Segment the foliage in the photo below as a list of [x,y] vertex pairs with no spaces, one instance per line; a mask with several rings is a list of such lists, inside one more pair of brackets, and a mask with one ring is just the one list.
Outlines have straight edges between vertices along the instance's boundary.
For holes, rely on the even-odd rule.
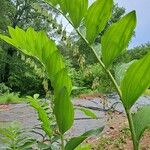
[[0,148],[6,149],[13,150],[26,150],[31,149],[33,145],[35,142],[35,140],[29,137],[28,136],[21,128],[19,124],[20,123],[14,122],[13,123],[12,122],[8,128],[0,128],[0,141],[2,141],[4,145]]
[[[121,89],[119,86],[108,68],[116,58],[116,57],[120,55],[123,50],[127,47],[132,35],[136,25],[136,16],[135,11],[132,11],[121,19],[116,23],[109,27],[107,31],[104,34],[102,38],[102,58],[100,58],[96,51],[90,44],[95,40],[90,41],[89,45],[88,39],[87,39],[81,34],[79,30],[75,28],[76,31],[92,50],[100,64],[108,75],[114,84],[119,95],[124,105],[128,119],[132,136],[134,149],[137,150],[138,146],[136,136],[137,133],[135,131],[133,122],[130,107],[134,104],[137,99],[142,93],[144,91],[145,91],[149,84],[149,80],[147,76],[149,76],[149,71],[147,75],[145,69],[149,66],[149,54],[148,54],[142,59],[138,61],[132,63],[132,64],[127,70],[125,74],[125,76],[121,82]],[[71,5],[72,5],[70,1],[63,1],[64,2],[63,4],[58,2],[63,13],[62,13],[70,23],[74,26],[74,22],[71,18],[67,18],[66,13],[70,13],[70,7],[67,7]],[[135,94],[134,91],[130,92],[127,87],[131,87],[136,90]],[[136,68],[141,67],[139,69],[133,72],[132,73],[133,66],[138,67]],[[94,22],[98,13],[98,11],[97,14],[89,21]],[[105,23],[107,22],[103,21],[98,24],[100,25],[107,24]],[[138,80],[142,86],[136,85],[135,84]],[[106,4],[111,6],[111,2],[109,1],[108,0]],[[95,3],[99,3],[98,2],[97,0],[93,5],[89,7],[89,11],[92,7]],[[138,70],[138,73],[135,79],[134,77],[135,73],[137,73]],[[146,77],[147,78],[141,79],[144,74]],[[50,5],[57,10],[58,9],[53,6],[53,3]],[[95,39],[94,31],[90,37],[94,36]],[[127,26],[130,22],[130,25],[127,29]],[[77,19],[76,23],[81,20]],[[146,125],[148,126],[149,123],[147,121]],[[104,9],[103,7],[100,9],[105,10],[106,8]],[[128,82],[128,86],[126,86],[123,86],[127,84]],[[105,15],[103,18],[105,21]],[[85,31],[88,31],[87,27]],[[112,52],[111,50],[112,46],[113,48]],[[143,118],[146,120],[149,118]],[[87,21],[85,17],[85,22]],[[127,99],[130,97],[132,99]],[[140,77],[140,81],[139,79],[138,77]],[[64,10],[65,7],[65,12]],[[126,101],[129,100],[131,101]]]
[[[29,27],[29,26],[33,26],[37,30],[41,30],[41,29],[45,30],[50,33],[50,36],[54,38],[57,36],[57,39],[61,37],[61,32],[57,32],[62,30],[62,26],[57,24],[56,19],[57,15],[54,11],[48,10],[50,11],[47,11],[44,3],[38,0],[19,0],[15,1],[9,0],[5,0],[7,1],[1,1],[0,4],[1,19],[2,23],[0,25],[0,33],[3,33],[7,35],[7,26],[9,25],[14,27],[17,25],[25,29]],[[46,91],[45,90],[43,86],[43,82],[47,79],[46,76],[40,77],[39,79],[39,75],[36,68],[36,72],[31,65],[29,67],[29,63],[25,63],[22,59],[22,55],[20,52],[16,52],[15,48],[13,48],[5,43],[1,41],[0,44],[0,82],[2,82],[12,89],[13,92],[20,92],[21,95],[32,95],[35,93],[40,93],[41,96],[45,96]],[[31,58],[31,61],[35,63],[38,67],[37,66],[38,70],[41,67],[38,62]],[[26,55],[26,60],[28,59]],[[54,35],[55,32],[55,37]]]
[[150,54],[149,53],[146,55],[141,59],[137,61],[136,61],[130,65],[130,66],[127,70],[125,74],[124,78],[121,83],[122,98],[122,102],[124,103],[125,108],[130,109],[134,104],[140,95],[145,92],[145,91],[149,86],[150,80],[149,76],[150,72],[149,68],[150,62],[149,63],[150,58]]
[[[150,83],[149,77],[150,73],[149,71],[150,63],[149,53],[139,60],[132,63],[124,74],[124,76],[120,82],[120,85],[118,85],[111,71],[110,67],[118,56],[125,50],[129,43],[133,34],[136,24],[136,15],[135,11],[130,12],[114,24],[108,27],[107,31],[102,36],[101,47],[98,49],[93,46],[96,36],[94,27],[88,38],[81,33],[77,27],[83,22],[89,25],[92,23],[102,30],[107,24],[109,20],[109,12],[112,12],[113,4],[111,0],[102,0],[103,4],[105,4],[95,10],[91,9],[99,2],[99,0],[95,1],[88,9],[80,9],[80,6],[82,6],[84,1],[77,1],[76,5],[72,5],[72,1],[68,0],[56,1],[49,1],[51,8],[57,11],[63,15],[74,28],[75,30],[86,44],[91,49],[97,60],[114,85],[123,104],[128,120],[131,132],[133,143],[134,150],[139,150],[139,144],[140,136],[144,131],[145,129],[149,127],[149,119],[146,114],[149,113],[149,106],[138,111],[133,115],[131,108],[137,100],[142,93],[147,89]],[[73,149],[77,147],[80,143],[88,137],[94,134],[98,131],[102,132],[102,129],[93,130],[86,133],[78,137],[71,138],[65,147],[64,138],[64,133],[70,129],[73,123],[74,116],[73,106],[70,99],[70,95],[72,90],[72,84],[63,60],[62,57],[55,44],[52,40],[48,39],[44,32],[35,32],[32,28],[28,28],[26,32],[18,27],[14,28],[9,27],[9,32],[11,37],[6,36],[2,35],[0,36],[3,40],[17,48],[27,55],[36,57],[45,67],[47,71],[48,76],[54,89],[54,112],[60,135],[61,143],[61,149]],[[89,20],[83,15],[79,16],[78,14],[85,14],[89,12],[89,11],[96,12],[95,16]],[[95,20],[98,20],[99,12],[105,12],[106,15],[100,15],[100,20],[105,20],[95,24]],[[139,117],[144,116],[142,119],[143,124],[139,124]],[[137,126],[140,125],[142,130],[141,129],[139,133]],[[73,10],[77,13],[72,17]],[[85,24],[86,32],[89,32],[87,27]],[[55,6],[58,2],[59,6],[55,8]],[[101,32],[98,29],[97,32]],[[22,39],[19,39],[21,35]],[[99,50],[99,53],[96,52]]]
[[0,83],[0,95],[6,93],[8,93],[12,90],[10,88],[3,83]]
[[87,138],[92,135],[97,135],[102,132],[103,128],[98,128],[100,129],[91,130],[86,132],[82,135],[78,137],[75,137],[69,140],[65,147],[65,150],[73,150],[81,143]]
[[19,98],[19,93],[15,93],[11,92],[13,93],[5,93],[0,95],[0,104],[6,104],[15,103],[19,103],[23,102],[23,98]]
[[110,80],[103,70],[103,68],[97,63],[90,65],[83,66],[85,67],[82,69],[76,70],[72,70],[71,74],[73,83],[76,87],[81,87],[81,89],[79,90],[73,91],[73,94],[76,95],[80,94],[81,93],[92,92],[92,91],[97,93],[98,92],[102,93],[101,92],[105,93],[109,92],[114,91],[113,85],[112,84]]
[[[108,2],[104,1],[106,0],[100,0],[102,1],[97,1],[93,3],[90,7],[87,12],[87,14],[85,18],[86,33],[86,37],[89,42],[90,43],[92,44],[94,42],[95,38],[99,33],[103,31],[106,25],[106,24],[110,17],[112,12],[113,1],[112,0],[108,0]],[[93,16],[98,16],[96,17]]]
[[[109,27],[108,29],[102,38],[102,59],[104,63],[108,68],[109,66],[113,61],[127,46],[131,38],[131,37],[136,25],[136,22],[135,11],[133,11],[125,16],[116,23]],[[129,28],[126,28],[126,27],[130,21],[130,25]],[[112,40],[108,39],[111,38]]]
[[49,118],[47,113],[44,108],[45,106],[46,108],[46,105],[42,106],[40,102],[39,103],[37,98],[39,98],[35,95],[34,94],[34,98],[30,97],[28,97],[28,101],[31,107],[32,106],[38,113],[39,120],[41,121],[41,124],[42,122],[41,126],[43,130],[43,132],[44,130],[46,134],[50,137],[52,136],[52,132],[50,118]]
[[[7,86],[11,88],[13,92],[18,92],[22,95],[20,96],[32,95],[36,93],[40,93],[43,96],[45,96],[45,91],[43,86],[42,83],[45,77],[38,77],[42,74],[39,72],[37,72],[41,66],[37,64],[34,59],[26,58],[26,61],[21,58],[22,56],[15,56],[12,58],[10,58],[10,62],[12,62],[10,66],[11,66],[10,73],[10,77],[8,79]],[[15,63],[12,59],[15,59],[16,61]],[[36,63],[36,67],[34,64]]]
[[[33,28],[30,28],[25,31],[17,27],[15,29],[11,27],[9,27],[9,32],[11,36],[11,38],[8,37],[3,35],[0,35],[1,38],[17,48],[27,55],[36,57],[43,65],[46,68],[48,77],[51,81],[52,86],[54,89],[54,97],[53,101],[54,105],[53,109],[57,124],[58,125],[59,133],[62,143],[61,145],[63,150],[64,148],[64,133],[70,129],[73,124],[74,117],[74,113],[73,106],[70,99],[70,95],[72,90],[72,84],[63,60],[63,59],[54,42],[48,38],[46,34],[43,31],[37,32],[34,31]],[[45,111],[39,105],[34,99],[30,98],[29,102],[30,102],[33,107],[38,111],[39,117],[42,122],[42,127],[45,132],[50,136],[51,136],[51,131],[49,119]],[[85,139],[93,134],[98,133],[94,130],[90,131],[86,134],[85,134],[84,138],[81,142]],[[20,36],[24,38],[24,40],[20,39]],[[79,144],[74,147],[74,148],[79,145]]]
[[[95,56],[91,52],[87,45],[79,37],[75,32],[68,33],[61,22],[59,25],[60,16],[57,12],[46,6],[41,1],[35,0],[30,0],[26,1],[20,0],[11,2],[13,1],[6,0],[8,1],[2,1],[0,6],[1,10],[1,15],[4,23],[7,17],[7,23],[5,23],[5,26],[0,27],[1,31],[7,34],[6,25],[12,25],[16,20],[17,25],[25,29],[30,26],[34,27],[35,30],[43,29],[48,33],[51,38],[57,40],[58,46],[65,59],[69,60],[72,65],[68,68],[75,68],[75,71],[80,70],[81,64],[83,60],[85,64],[91,65],[91,63],[96,62]],[[42,67],[36,60],[27,56],[22,56],[23,54],[19,52],[14,52],[15,50],[11,48],[11,52],[13,52],[13,56],[10,56],[7,52],[10,46],[0,40],[1,49],[0,52],[0,82],[5,83],[8,87],[12,89],[13,92],[19,92],[22,96],[27,95],[33,95],[34,93],[38,93],[42,96],[49,95],[49,90],[52,90],[50,83],[47,78],[44,69],[41,69]],[[125,10],[121,8],[114,4],[113,9],[113,14],[105,30],[107,30],[108,26],[115,22],[124,14]],[[104,31],[97,36],[95,43],[99,43],[101,35],[105,32]],[[42,84],[47,83],[45,82],[49,83],[48,89],[45,89],[45,85]],[[4,78],[8,77],[7,82]],[[15,19],[15,17],[20,18],[21,19]],[[78,84],[79,80],[74,84]],[[91,89],[86,90],[91,92]],[[75,72],[71,75],[77,74]],[[8,65],[10,69],[7,68]],[[82,83],[87,85],[87,83]],[[76,51],[78,51],[76,55]],[[91,84],[91,80],[89,84]],[[85,61],[86,58],[86,63]]]
[[114,64],[115,66],[119,64],[126,63],[127,63],[133,60],[142,58],[143,56],[147,54],[150,50],[150,43],[145,43],[147,44],[144,44],[140,46],[136,47],[132,49],[128,49],[130,50],[124,52],[115,60]]

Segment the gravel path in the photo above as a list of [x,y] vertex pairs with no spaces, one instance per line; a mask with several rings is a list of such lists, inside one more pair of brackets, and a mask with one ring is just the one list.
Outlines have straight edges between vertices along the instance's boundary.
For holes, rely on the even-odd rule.
[[[36,125],[40,123],[39,122],[37,119],[37,115],[35,111],[29,106],[26,104],[10,104],[9,107],[10,108],[5,110],[1,109],[0,110],[0,127],[3,128],[9,126],[10,122],[17,121],[19,121],[22,125],[23,127],[27,128],[31,128]],[[80,111],[76,111],[75,114],[75,118],[78,118],[78,120],[75,120],[74,125],[71,130],[66,134],[69,136],[74,136],[79,135],[83,133],[88,130],[99,127],[104,126],[106,123],[107,118],[105,112],[103,111],[95,111],[99,119],[90,119],[81,112]],[[82,99],[73,100],[73,103],[76,105],[81,105],[87,107],[91,106],[95,108],[96,107],[102,109],[103,109],[103,104],[101,99],[99,98],[93,98],[92,100],[88,100]],[[122,105],[123,104],[118,103],[118,96],[114,94],[112,95],[113,94],[109,95],[108,94],[108,98],[106,108],[107,109],[112,106],[112,104],[116,103],[116,110],[123,112],[124,111]],[[134,108],[133,107],[134,110],[141,105],[150,105],[150,97],[142,96],[136,104]],[[82,118],[86,118],[82,120],[79,119]]]

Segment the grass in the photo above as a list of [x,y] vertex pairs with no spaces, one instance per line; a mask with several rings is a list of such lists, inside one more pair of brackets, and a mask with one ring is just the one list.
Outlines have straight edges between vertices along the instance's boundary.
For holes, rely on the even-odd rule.
[[0,97],[0,104],[7,104],[12,103],[12,104],[16,103],[20,103],[24,100],[21,98],[19,98],[19,94],[17,93],[3,93],[5,94],[1,94]]

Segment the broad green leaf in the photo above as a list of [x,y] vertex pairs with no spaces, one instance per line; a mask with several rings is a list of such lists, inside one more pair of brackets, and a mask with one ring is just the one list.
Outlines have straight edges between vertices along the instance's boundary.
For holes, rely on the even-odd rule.
[[49,137],[53,136],[52,135],[51,122],[48,116],[48,115],[45,110],[44,110],[40,104],[41,103],[38,103],[37,99],[31,98],[33,97],[28,97],[28,100],[27,100],[32,107],[37,111],[38,115],[39,118],[42,123],[41,126],[45,132],[46,132]]
[[[72,88],[71,80],[69,76],[66,68],[61,54],[58,50],[54,42],[48,38],[44,31],[36,32],[35,32],[33,28],[29,28],[25,31],[17,27],[15,29],[11,27],[9,27],[9,32],[11,36],[10,38],[6,36],[2,35],[0,35],[1,40],[2,39],[8,43],[14,46],[27,55],[35,57],[45,66],[48,74],[48,76],[51,81],[52,85],[54,89],[54,96],[56,101],[59,96],[59,101],[58,101],[54,103],[59,105],[55,105],[55,109],[60,111],[57,111],[61,114],[59,115],[57,112],[56,116],[58,123],[58,124],[60,131],[67,131],[65,130],[70,128],[73,123],[73,118],[74,120],[72,109],[73,111],[73,107],[70,100],[70,96]],[[64,109],[60,108],[60,104],[63,103],[63,108],[68,108],[66,109],[70,110],[71,114],[65,112]],[[63,95],[64,94],[66,98],[66,99],[61,95],[59,95],[59,94],[64,86],[65,88]],[[43,124],[45,130],[48,130],[48,126]],[[60,121],[64,120],[63,121],[63,122]]]
[[119,86],[121,84],[121,80],[122,81],[127,70],[134,61],[134,60],[128,63],[125,63],[116,67],[115,72],[115,77],[118,84]]
[[130,41],[133,34],[133,32],[136,26],[136,16],[135,11],[132,11],[121,19],[116,23],[115,23],[111,26],[108,29],[105,33],[102,38],[102,59],[107,68],[108,67],[120,53],[128,46],[129,42]]
[[75,150],[91,150],[91,148],[90,144],[81,144],[83,145],[79,145]]
[[68,12],[70,19],[72,22],[75,28],[79,27],[79,26],[81,22],[81,21],[85,15],[87,11],[88,7],[88,0],[45,0],[45,2],[52,4],[54,7],[57,4],[61,5],[60,6],[60,8],[64,14],[65,15],[67,15]]
[[53,5],[54,6],[56,6],[59,2],[59,0],[44,0],[44,1]]
[[87,116],[91,118],[96,119],[97,117],[97,116],[94,112],[89,109],[85,108],[77,107],[76,109],[81,111],[82,112]]
[[[71,92],[72,88],[72,85],[71,80],[67,73],[66,69],[62,69],[61,71],[56,74],[55,79],[51,84],[53,85],[54,89],[57,89],[53,92],[57,91],[61,91],[59,90],[63,87],[67,87],[69,89],[67,90]],[[72,93],[68,93],[69,95]],[[58,94],[57,92],[56,94]]]
[[58,0],[59,2],[60,7],[64,15],[68,14],[67,13],[68,4],[69,0]]
[[136,61],[131,65],[127,71],[123,80],[121,83],[122,99],[123,102],[126,108],[130,109],[132,106],[136,101],[145,91],[149,86],[150,84],[150,53],[149,53],[141,59],[137,61]]
[[111,17],[113,4],[113,0],[96,0],[90,7],[88,10],[87,14],[85,18],[86,33],[86,37],[89,42],[92,43],[93,43],[96,37],[99,33],[103,31],[110,17]]
[[91,136],[95,136],[99,135],[103,130],[103,126],[102,128],[94,129],[86,132],[82,135],[78,137],[71,138],[67,143],[65,147],[65,150],[73,150],[86,139]]
[[140,140],[142,135],[146,129],[150,128],[150,115],[149,117],[150,113],[150,104],[149,106],[145,106],[142,108],[140,108],[135,114],[134,113],[132,117],[133,117],[134,128],[135,130],[137,140],[137,144],[138,144]]
[[75,28],[79,27],[81,21],[85,15],[87,11],[88,5],[88,0],[67,0],[69,1],[68,10],[69,16],[75,27]]
[[81,21],[85,15],[87,11],[88,5],[88,0],[60,0],[60,2],[59,3],[62,10],[64,14],[68,13],[71,20],[75,28],[79,27]]
[[60,132],[63,134],[72,126],[74,119],[74,111],[73,106],[70,100],[70,97],[67,91],[66,87],[63,87],[57,95],[56,99],[55,97],[54,105],[55,103],[54,107],[54,111],[56,118],[59,128]]

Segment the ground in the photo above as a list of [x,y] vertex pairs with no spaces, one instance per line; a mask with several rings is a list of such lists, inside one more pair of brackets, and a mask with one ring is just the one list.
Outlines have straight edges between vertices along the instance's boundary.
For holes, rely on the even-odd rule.
[[[92,143],[90,142],[92,144],[93,150],[133,150],[132,144],[131,137],[130,133],[126,116],[122,114],[117,113],[113,113],[109,118],[107,124],[108,125],[101,137],[92,141]],[[141,145],[141,150],[150,150],[150,131],[146,131],[140,143]]]
[[[115,112],[107,111],[95,111],[95,113],[101,118],[97,120],[86,120],[88,119],[82,120],[76,120],[74,125],[70,132],[68,134],[69,137],[78,135],[85,131],[90,129],[99,127],[105,124],[105,128],[104,131],[100,137],[93,138],[91,138],[86,141],[92,145],[92,150],[132,150],[132,142],[128,125],[127,119],[124,113]],[[33,125],[38,123],[35,113],[32,109],[25,104],[16,104],[10,105],[12,104],[8,105],[0,105],[0,126],[5,126],[6,128],[6,123],[8,123],[12,121],[13,120],[18,120],[22,122],[25,127],[31,127],[31,123]],[[94,106],[92,107],[99,106],[100,108],[104,108],[102,106],[106,104],[102,101],[101,100],[101,96],[97,95],[96,96],[91,96],[85,97],[84,94],[81,98],[76,100],[73,102],[77,105],[88,106]],[[146,131],[141,141],[141,150],[150,150],[150,130]],[[76,116],[77,118],[84,117],[81,113],[77,112]],[[149,103],[149,98],[145,99],[144,97],[143,101],[148,101]],[[118,107],[120,110],[120,105]],[[113,98],[116,99],[116,97]]]

